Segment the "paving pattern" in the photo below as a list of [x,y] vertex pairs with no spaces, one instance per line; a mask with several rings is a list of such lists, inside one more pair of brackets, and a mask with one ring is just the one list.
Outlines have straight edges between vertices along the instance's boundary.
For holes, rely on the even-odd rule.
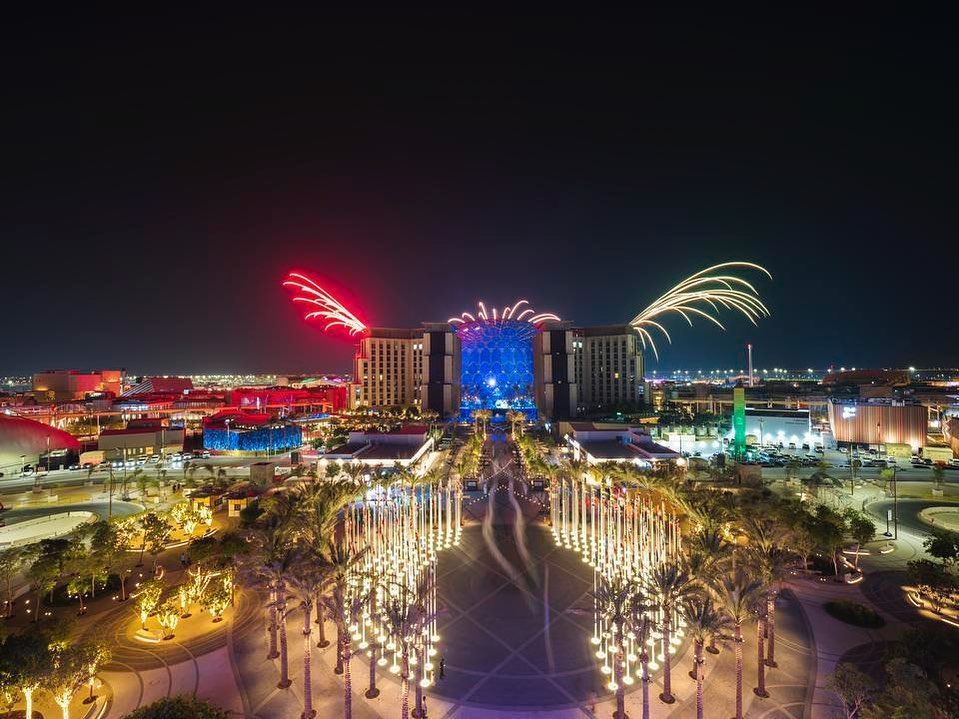
[[467,514],[476,522],[465,529],[460,547],[440,555],[438,570],[439,599],[443,612],[440,621],[441,655],[445,662],[445,676],[431,692],[464,705],[522,709],[578,706],[592,696],[606,693],[589,642],[592,626],[589,594],[592,589],[592,572],[576,553],[556,546],[547,527],[534,521],[541,509],[541,495],[526,495],[525,485],[512,477],[512,459],[503,442],[494,442],[493,476],[488,497],[480,497],[467,505]]

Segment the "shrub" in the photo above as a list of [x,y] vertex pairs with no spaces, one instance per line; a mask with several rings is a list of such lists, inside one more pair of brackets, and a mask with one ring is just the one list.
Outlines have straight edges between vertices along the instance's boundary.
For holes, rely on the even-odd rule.
[[229,712],[217,706],[195,698],[180,695],[172,697],[160,699],[150,704],[143,706],[127,715],[124,719],[228,719]]
[[873,610],[861,604],[846,600],[826,602],[823,606],[827,613],[839,620],[857,626],[868,628],[879,628],[885,625],[885,620]]

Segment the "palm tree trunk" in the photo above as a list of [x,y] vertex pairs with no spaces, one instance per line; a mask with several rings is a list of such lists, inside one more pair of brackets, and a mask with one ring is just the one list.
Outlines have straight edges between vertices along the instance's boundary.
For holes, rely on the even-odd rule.
[[650,719],[650,702],[649,689],[650,677],[648,663],[648,654],[644,648],[641,656],[642,676],[642,719]]
[[345,632],[341,622],[337,620],[336,629],[336,639],[337,653],[336,664],[334,668],[335,674],[341,674],[344,672],[343,659],[343,649],[345,642]]
[[757,687],[753,690],[757,696],[764,697],[768,696],[765,686],[765,658],[764,647],[765,621],[763,617],[759,617],[757,621],[757,655],[758,659],[757,672]]
[[351,670],[351,654],[350,639],[346,638],[343,645],[344,683],[344,715],[345,719],[351,719],[352,715],[352,693]]
[[736,712],[735,719],[743,719],[742,685],[743,683],[743,640],[742,635],[741,622],[737,621],[735,628],[735,640],[736,680]]
[[25,719],[32,719],[33,715],[33,688],[22,689],[25,700]]
[[272,582],[269,587],[270,600],[268,604],[268,620],[269,646],[268,659],[273,659],[280,655],[277,649],[277,608],[276,604],[277,598],[276,586]]
[[404,648],[403,657],[401,681],[401,719],[409,719],[409,674],[408,649]]
[[413,717],[418,719],[424,716],[423,705],[423,690],[422,685],[424,660],[423,653],[421,648],[417,648],[416,651],[417,662],[415,676],[415,708],[413,713]]
[[288,648],[286,626],[286,595],[285,586],[282,580],[278,583],[277,590],[277,598],[278,627],[280,651],[280,672],[281,676],[278,684],[278,688],[285,689],[292,683],[289,677],[288,656]]
[[697,718],[698,719],[703,719],[703,681],[704,677],[703,666],[703,644],[696,641],[694,650],[696,670],[695,668]]
[[371,641],[370,648],[369,684],[369,689],[365,692],[365,697],[369,699],[375,698],[381,693],[376,686],[377,651],[377,644]]
[[670,610],[664,610],[663,629],[663,640],[664,654],[663,665],[664,669],[663,678],[663,684],[664,688],[660,698],[664,703],[670,704],[676,701],[671,692],[671,654],[670,656],[671,623]]
[[[625,686],[623,682],[623,670],[624,656],[621,647],[618,648],[614,658],[614,682],[616,686],[616,709],[614,715],[614,719],[625,719],[626,715],[625,710]],[[616,636],[621,639],[623,635],[619,634]]]
[[303,667],[303,697],[304,707],[302,715],[302,719],[312,719],[316,714],[312,704],[311,665],[311,651],[312,647],[311,636],[311,609],[309,604],[303,604],[303,615],[304,621],[303,630],[304,644]]
[[317,646],[319,648],[326,648],[330,643],[326,637],[325,628],[325,623],[324,608],[322,603],[317,603],[317,614],[316,623],[318,624],[319,634],[319,638]]
[[775,607],[776,593],[771,593],[767,598],[766,637],[767,635],[766,662],[766,666],[774,668],[778,666],[775,660]]

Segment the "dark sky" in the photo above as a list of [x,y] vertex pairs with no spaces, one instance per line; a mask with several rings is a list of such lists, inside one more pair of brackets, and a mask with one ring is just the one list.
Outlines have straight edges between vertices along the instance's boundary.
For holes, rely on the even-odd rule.
[[457,314],[480,299],[501,306],[521,296],[580,324],[624,322],[675,281],[713,262],[743,258],[767,265],[776,280],[759,284],[774,314],[757,329],[730,316],[726,335],[704,323],[692,330],[673,320],[674,342],[649,369],[741,367],[744,342],[754,341],[758,366],[928,366],[959,363],[956,305],[956,106],[954,38],[946,17],[860,8],[856,15],[704,16],[691,10],[675,18],[636,14],[498,16],[421,11],[348,17],[316,11],[245,17],[214,15],[95,17],[87,15],[12,17],[5,21],[2,220],[5,313],[0,373],[25,373],[44,367],[122,366],[136,372],[347,370],[352,343],[305,324],[280,283],[290,267],[308,270],[351,298],[369,324],[404,327]]

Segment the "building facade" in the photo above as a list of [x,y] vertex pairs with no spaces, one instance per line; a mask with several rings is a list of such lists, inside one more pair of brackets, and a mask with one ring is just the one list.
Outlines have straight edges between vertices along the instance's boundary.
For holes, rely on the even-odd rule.
[[841,444],[863,444],[868,445],[907,444],[915,451],[926,445],[928,429],[928,410],[922,404],[891,400],[850,400],[830,400],[828,409],[829,423],[835,440]]
[[644,402],[644,359],[641,339],[637,332],[628,325],[581,328],[573,331],[575,380],[579,388],[579,412],[618,408],[640,408]]
[[354,362],[354,380],[350,393],[350,408],[364,406],[376,409],[409,405],[438,412],[442,416],[467,418],[474,409],[488,409],[501,414],[511,410],[550,420],[571,419],[587,411],[642,407],[644,401],[643,350],[639,336],[630,326],[575,328],[568,322],[548,321],[539,326],[500,318],[487,322],[476,321],[455,328],[446,323],[425,324],[419,329],[369,328],[359,341]]
[[42,402],[53,401],[59,402],[84,399],[93,394],[108,393],[118,397],[121,393],[124,373],[120,370],[103,370],[84,372],[76,370],[50,370],[32,375],[32,390],[37,400]]

